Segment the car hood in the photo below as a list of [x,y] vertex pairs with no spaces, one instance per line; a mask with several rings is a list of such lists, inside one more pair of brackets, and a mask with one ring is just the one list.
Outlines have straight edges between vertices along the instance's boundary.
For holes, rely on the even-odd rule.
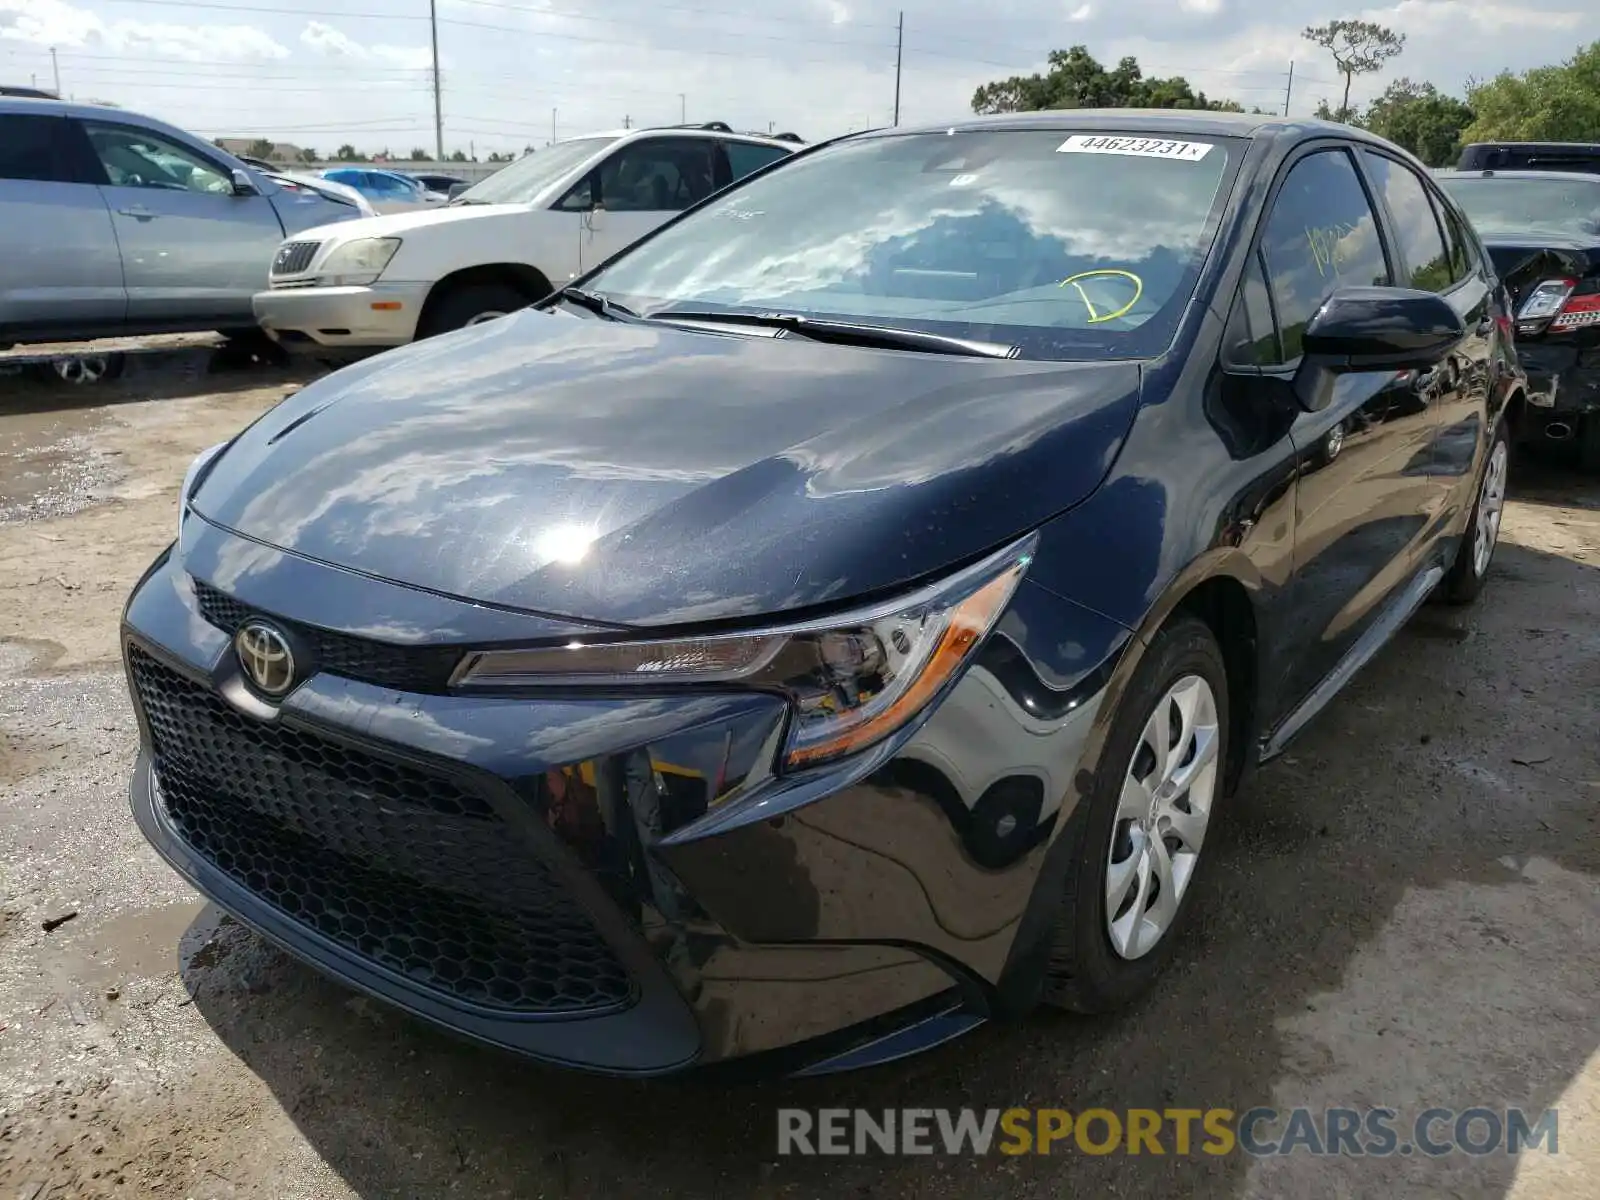
[[799,339],[701,332],[659,323],[625,323],[530,310],[382,355],[313,384],[249,427],[216,462],[193,497],[193,509],[209,521],[262,543],[374,576],[482,603],[622,626],[690,625],[830,605],[918,580],[1005,542],[1088,496],[1106,474],[1138,408],[1140,371],[1134,362],[1083,364],[1002,361],[824,345]]
[[490,205],[451,205],[439,203],[425,207],[418,206],[394,213],[345,222],[308,232],[321,234],[325,238],[337,237],[346,240],[407,235],[425,227],[450,225],[466,222],[526,218],[530,210],[525,204]]

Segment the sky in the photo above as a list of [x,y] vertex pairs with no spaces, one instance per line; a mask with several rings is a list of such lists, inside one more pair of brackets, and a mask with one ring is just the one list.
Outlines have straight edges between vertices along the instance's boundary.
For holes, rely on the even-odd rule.
[[[1600,0],[1409,0],[1363,9],[1340,8],[1324,0],[506,0],[436,0],[445,146],[480,156],[624,125],[720,120],[746,130],[793,130],[810,140],[892,122],[898,18],[904,10],[901,121],[935,121],[967,113],[974,88],[989,80],[1042,69],[1048,50],[1082,43],[1107,66],[1134,54],[1147,74],[1181,74],[1206,93],[1281,111],[1293,62],[1292,114],[1308,113],[1324,98],[1337,105],[1342,87],[1329,57],[1299,37],[1304,26],[1344,16],[1377,21],[1407,35],[1406,50],[1385,73],[1356,80],[1352,101],[1365,101],[1401,74],[1459,93],[1468,80],[1558,61],[1600,34]],[[402,154],[435,144],[428,0],[0,0],[0,81],[54,87],[77,100],[110,100],[208,136],[258,136],[331,151],[341,143]]]

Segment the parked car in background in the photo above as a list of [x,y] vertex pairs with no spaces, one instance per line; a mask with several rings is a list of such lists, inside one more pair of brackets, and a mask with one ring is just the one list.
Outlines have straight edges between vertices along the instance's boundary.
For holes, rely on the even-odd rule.
[[[323,377],[196,461],[183,484],[174,544],[151,565],[126,606],[122,641],[142,738],[130,788],[136,820],[160,854],[215,904],[332,976],[469,1038],[569,1066],[638,1077],[774,1050],[769,1067],[837,1070],[891,1059],[1041,1003],[1098,1013],[1128,1006],[1182,955],[1234,788],[1302,731],[1429,598],[1468,604],[1489,580],[1507,482],[1503,411],[1519,399],[1502,292],[1464,216],[1408,153],[1349,125],[1210,112],[1109,109],[1032,113],[846,136],[751,177],[625,249],[539,306]],[[727,145],[674,133],[679,145],[552,146],[518,165],[589,164],[577,181],[537,188],[543,203],[642,198]],[[1325,914],[1306,908],[1305,937],[1321,935]]]
[[1456,169],[1464,172],[1518,170],[1600,173],[1600,143],[1516,142],[1471,143],[1463,148]]
[[413,173],[412,177],[422,184],[430,191],[441,194],[448,195],[452,187],[459,185],[470,186],[470,182],[451,175],[431,173]]
[[0,342],[56,341],[119,335],[255,328],[251,302],[284,235],[360,216],[351,204],[308,189],[292,188],[254,171],[206,140],[126,109],[26,98],[0,97]]
[[380,214],[407,212],[445,203],[445,197],[430,191],[415,179],[399,172],[367,167],[326,168],[319,172],[321,176],[360,191]]
[[1437,178],[1467,213],[1485,243],[1512,300],[1518,356],[1530,379],[1528,407],[1516,423],[1519,441],[1573,440],[1583,468],[1600,473],[1600,175],[1537,170],[1495,171],[1441,173]]
[[325,354],[394,346],[496,317],[540,299],[582,271],[588,270],[675,215],[738,179],[788,157],[797,146],[774,139],[693,127],[609,132],[558,143],[530,154],[470,188],[446,206],[304,233],[286,241],[274,260],[269,288],[255,296],[255,313],[263,328],[287,347]]
[[318,195],[328,200],[354,209],[357,216],[366,217],[377,215],[376,210],[367,198],[354,189],[332,180],[283,168],[273,168],[258,172],[291,192],[299,189]]
[[58,99],[56,93],[34,87],[15,85],[0,85],[0,97],[13,97],[53,100]]

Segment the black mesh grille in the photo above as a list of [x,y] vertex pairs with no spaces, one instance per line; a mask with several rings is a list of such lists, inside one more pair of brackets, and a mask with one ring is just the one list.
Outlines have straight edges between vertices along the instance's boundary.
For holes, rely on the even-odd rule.
[[194,585],[201,612],[208,622],[231,633],[250,616],[264,616],[294,635],[298,644],[312,656],[311,668],[398,690],[429,693],[444,691],[462,653],[456,650],[436,647],[400,647],[285,621],[269,614],[259,613],[210,585],[195,579]]
[[483,799],[443,775],[369,754],[300,729],[246,719],[209,691],[130,645],[129,668],[149,730],[156,775],[166,813],[182,839],[235,881],[302,924],[430,989],[486,1006],[519,1012],[576,1013],[623,1004],[633,996],[630,978],[580,908]]
[[316,241],[291,241],[281,245],[275,255],[271,268],[272,275],[286,275],[300,273],[308,267],[321,243]]

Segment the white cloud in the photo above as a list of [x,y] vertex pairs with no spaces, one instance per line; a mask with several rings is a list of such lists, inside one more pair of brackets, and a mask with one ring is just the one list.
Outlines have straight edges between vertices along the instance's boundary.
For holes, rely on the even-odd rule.
[[234,24],[184,25],[123,19],[108,20],[89,10],[57,0],[0,0],[0,40],[63,48],[86,48],[135,56],[154,55],[200,62],[225,61],[277,60],[289,57],[288,49],[257,26]]
[[1222,0],[1179,0],[1179,5],[1183,10],[1199,14],[1212,15],[1220,13],[1223,7]]
[[1093,15],[1093,9],[1092,5],[1085,2],[1067,14],[1067,20],[1074,23],[1086,21]]
[[386,44],[365,45],[354,40],[338,28],[323,22],[310,20],[298,36],[301,44],[321,55],[387,64],[401,69],[424,70],[431,68],[431,49],[425,46],[409,47]]

